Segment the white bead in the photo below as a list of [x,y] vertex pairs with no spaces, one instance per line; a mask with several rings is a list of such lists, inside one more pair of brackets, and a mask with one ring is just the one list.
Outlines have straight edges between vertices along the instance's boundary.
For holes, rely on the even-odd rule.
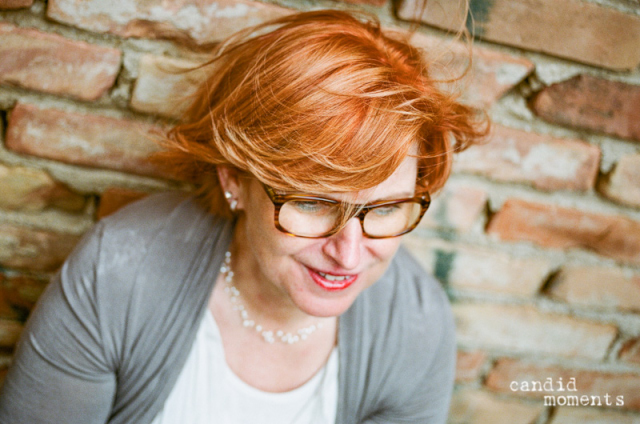
[[[231,269],[230,265],[231,261],[231,254],[228,250],[225,254],[224,263],[220,269],[226,283],[225,292],[230,293],[230,301],[234,304],[232,308],[239,311],[242,319],[242,323],[244,327],[253,327],[263,338],[268,343],[273,344],[275,340],[274,331],[270,331],[264,330],[262,325],[256,324],[254,320],[251,320],[246,309],[240,300],[240,292],[233,284],[234,273]],[[322,328],[322,322],[317,325],[312,325],[308,327],[299,329],[293,334],[289,332],[285,333],[283,330],[277,330],[275,334],[283,343],[292,344],[302,340],[306,340],[310,334],[314,332],[317,328]]]

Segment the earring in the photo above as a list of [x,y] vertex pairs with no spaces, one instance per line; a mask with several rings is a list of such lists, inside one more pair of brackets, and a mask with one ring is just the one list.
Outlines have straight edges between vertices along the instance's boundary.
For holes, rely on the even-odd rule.
[[224,195],[226,199],[231,199],[232,197],[232,193],[230,191],[226,191],[225,190]]
[[236,201],[235,199],[230,202],[230,210],[234,213],[237,207],[237,199]]

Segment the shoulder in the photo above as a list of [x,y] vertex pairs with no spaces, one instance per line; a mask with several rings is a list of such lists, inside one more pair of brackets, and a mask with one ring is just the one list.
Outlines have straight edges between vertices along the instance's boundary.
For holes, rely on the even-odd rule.
[[[341,322],[342,358],[350,371],[345,376],[344,385],[351,387],[349,394],[353,399],[360,399],[364,409],[369,414],[378,414],[386,422],[444,422],[443,418],[433,419],[435,415],[446,416],[455,365],[455,330],[453,316],[448,299],[440,283],[417,263],[405,249],[400,248],[384,276],[358,298]],[[366,387],[361,386],[360,381],[367,381]]]
[[98,223],[104,227],[104,231],[108,236],[123,237],[149,236],[168,226],[176,224],[181,221],[192,221],[209,214],[187,193],[174,191],[149,195],[142,199],[129,204],[113,214],[103,219]]
[[[376,304],[378,308],[383,308],[389,315],[393,315],[397,325],[413,324],[408,327],[414,332],[420,333],[415,336],[425,336],[420,340],[439,338],[443,336],[443,332],[452,329],[446,324],[452,320],[450,303],[440,282],[429,273],[423,269],[407,250],[401,247],[398,251],[385,274],[367,293],[367,300]],[[381,326],[394,325],[386,320],[378,319]]]
[[454,337],[453,317],[450,304],[442,285],[431,274],[427,273],[402,246],[395,256],[385,274],[375,283],[358,297],[352,306],[343,317],[345,325],[349,333],[349,337],[367,345],[369,350],[383,349],[388,356],[398,355],[402,357],[413,357],[416,361],[419,357],[423,366],[432,362],[438,353],[438,347]]
[[136,269],[142,264],[141,260],[152,255],[157,257],[166,256],[176,259],[191,253],[208,240],[214,239],[229,226],[229,222],[208,212],[189,194],[181,192],[167,192],[149,196],[126,206],[114,214],[107,217],[97,224],[98,229],[92,237],[100,237],[100,261],[103,266],[111,265],[121,267],[128,264],[130,270]]
[[448,298],[440,282],[424,270],[406,250],[401,247],[384,275],[358,298],[349,312],[348,322],[357,328],[349,330],[354,338],[365,345],[373,367],[382,370],[394,369],[396,375],[404,375],[410,379],[425,375],[429,370],[443,360],[449,362],[455,360],[450,348],[455,339],[455,329],[452,311]]
[[97,223],[91,231],[87,233],[63,266],[64,285],[74,289],[80,285],[100,304],[116,308],[139,301],[137,310],[141,311],[140,305],[150,305],[145,299],[155,299],[160,292],[170,297],[185,288],[184,281],[194,284],[200,282],[196,277],[209,267],[224,250],[230,237],[232,225],[229,221],[210,214],[186,193],[171,192],[153,195],[133,203]]

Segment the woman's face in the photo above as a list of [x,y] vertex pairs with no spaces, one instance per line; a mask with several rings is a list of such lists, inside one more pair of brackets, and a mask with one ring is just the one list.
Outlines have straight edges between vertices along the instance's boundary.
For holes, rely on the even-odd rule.
[[[240,213],[234,241],[234,250],[242,269],[235,272],[238,278],[253,278],[260,282],[263,300],[281,299],[285,304],[289,303],[308,315],[326,317],[340,315],[348,309],[358,295],[381,277],[399,247],[400,237],[381,239],[371,239],[363,236],[361,225],[357,218],[351,218],[341,231],[329,237],[317,239],[309,239],[290,236],[278,230],[274,224],[274,206],[256,178],[243,179],[234,187]],[[380,200],[413,197],[417,172],[417,159],[409,156],[390,177],[376,187],[355,193],[322,196],[354,203],[364,203]]]

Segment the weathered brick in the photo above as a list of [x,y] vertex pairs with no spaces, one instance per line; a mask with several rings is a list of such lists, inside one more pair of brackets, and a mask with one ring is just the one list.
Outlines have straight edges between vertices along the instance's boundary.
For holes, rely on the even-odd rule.
[[519,199],[508,199],[489,223],[487,232],[503,240],[512,241],[530,241],[546,247],[567,249],[572,248],[584,248],[617,260],[636,264],[640,263],[640,222],[621,216],[591,213],[572,208],[566,208],[555,205],[529,202]]
[[428,211],[423,218],[420,224],[421,228],[440,228],[458,231],[459,232],[467,232],[484,212],[485,207],[488,197],[487,192],[483,189],[458,183],[452,181],[447,184],[443,190],[434,197]]
[[598,173],[600,153],[599,148],[579,140],[558,138],[547,135],[537,134],[498,125],[494,125],[492,135],[488,143],[474,146],[458,155],[454,162],[454,171],[480,174],[501,181],[526,183],[543,190],[588,190],[593,188]]
[[0,224],[0,265],[7,267],[40,271],[53,271],[61,265],[66,257],[70,253],[80,237],[73,234],[59,233],[6,224]]
[[490,393],[483,391],[462,390],[453,394],[448,423],[451,424],[533,424],[544,409],[541,403],[535,404],[522,402],[517,400],[500,398]]
[[[541,90],[530,102],[531,107],[534,112],[545,120],[562,125],[605,133],[624,138],[640,141],[640,86],[595,77],[588,75],[578,75],[568,80],[553,84]],[[636,48],[640,53],[640,45]]]
[[633,276],[627,275],[621,270],[610,268],[587,266],[564,267],[554,280],[549,292],[552,297],[572,304],[597,308],[614,308],[633,311],[640,311],[640,273]]
[[623,361],[635,364],[640,365],[640,336],[639,338],[632,339],[626,342],[620,352],[620,359]]
[[31,277],[22,275],[16,276],[8,276],[0,273],[0,287],[7,301],[15,311],[20,311],[22,316],[29,312],[34,306],[37,300],[44,290],[47,284],[47,280],[38,279]]
[[22,167],[7,167],[0,164],[0,184],[2,191],[0,195],[0,207],[15,210],[26,210],[30,211],[41,210],[49,206],[57,206],[70,211],[80,211],[86,203],[84,197],[71,191],[68,187],[52,179],[49,174],[41,170]]
[[8,368],[4,368],[0,369],[0,389],[3,385],[8,371]]
[[336,1],[340,1],[344,3],[359,4],[367,4],[375,6],[382,6],[386,5],[388,0],[338,0]]
[[487,304],[471,304],[460,303],[452,305],[456,319],[458,341],[464,345],[508,350],[517,353],[554,355],[568,357],[578,357],[599,360],[604,358],[617,333],[616,327],[551,313],[544,313],[530,306]]
[[[631,206],[640,207],[640,154],[624,156],[620,159],[606,182],[600,188],[603,194],[609,198],[619,203]],[[640,106],[640,98],[638,104]]]
[[480,248],[461,246],[455,246],[438,241],[424,240],[414,236],[406,236],[403,241],[404,244],[425,268],[429,270],[443,283],[455,289],[473,292],[498,293],[516,296],[532,296],[536,295],[552,271],[552,265],[549,260],[537,258],[520,258],[504,253]]
[[118,49],[103,47],[79,41],[70,40],[55,34],[44,33],[37,30],[20,28],[4,23],[0,23],[0,36],[3,40],[0,44],[0,83],[15,85],[29,89],[60,95],[67,95],[83,100],[94,100],[102,96],[114,83],[120,67],[121,53]]
[[581,407],[577,408],[573,407],[557,407],[549,424],[640,424],[640,414],[610,410],[605,409],[601,407]]
[[[7,295],[3,289],[0,289],[0,319],[19,320],[21,314],[17,310],[13,308],[9,300]],[[2,278],[0,274],[0,282]]]
[[[474,46],[472,50],[472,65],[467,75],[457,84],[453,88],[462,88],[462,100],[467,103],[479,107],[488,107],[525,78],[534,68],[534,63],[524,58],[509,55],[482,47]],[[445,80],[458,77],[467,69],[470,57],[468,47],[462,43],[445,42],[441,39],[417,33],[411,37],[412,44],[422,49],[429,63],[433,63],[431,73],[434,78]]]
[[163,176],[154,166],[147,161],[148,156],[158,150],[158,146],[152,141],[153,131],[159,129],[143,122],[93,115],[88,115],[52,109],[41,109],[33,105],[25,104],[17,104],[10,116],[6,142],[7,148],[16,152],[60,161],[71,164],[111,169],[143,175]]
[[18,321],[6,319],[0,319],[0,348],[13,348],[17,342],[24,326]]
[[135,84],[131,100],[131,107],[137,111],[175,118],[180,118],[189,105],[191,97],[195,93],[196,89],[206,76],[207,68],[186,72],[186,70],[195,68],[197,63],[185,60],[152,55],[144,55],[140,62],[139,76]]
[[133,190],[113,187],[108,189],[102,194],[97,212],[97,219],[100,219],[113,213],[124,206],[147,195],[146,193]]
[[[500,359],[491,371],[486,381],[486,386],[492,390],[530,398],[544,399],[544,395],[563,396],[599,396],[601,405],[583,405],[578,406],[613,406],[619,408],[640,410],[640,393],[638,389],[640,381],[640,374],[605,372],[565,368],[523,362],[512,359]],[[539,381],[543,384],[550,378],[553,384],[534,390],[531,381]],[[575,391],[573,386],[566,387],[571,378],[575,378]],[[616,405],[617,396],[622,396],[623,405]],[[561,378],[563,391],[558,390],[560,385]],[[528,390],[522,390],[526,381]],[[605,395],[609,395],[608,405]],[[554,389],[548,391],[550,387]],[[514,392],[513,388],[518,388]]]
[[[473,16],[474,34],[479,37],[500,43],[546,53],[588,64],[619,70],[636,68],[640,62],[640,21],[638,17],[595,4],[578,0],[522,0],[518,1],[506,0],[478,0],[469,2],[470,10]],[[408,20],[419,20],[430,25],[458,32],[465,24],[471,29],[472,22],[465,13],[465,2],[444,0],[429,1],[423,14],[419,16],[419,6],[423,2],[418,0],[403,0],[398,11],[400,18]]]
[[471,352],[457,351],[456,376],[456,382],[465,382],[477,380],[480,376],[483,367],[488,356],[483,352],[477,351]]
[[0,0],[0,9],[13,9],[30,7],[33,3],[33,0]]
[[47,16],[52,19],[92,31],[110,33],[126,37],[163,38],[169,36],[172,32],[183,34],[200,43],[220,40],[243,28],[291,13],[291,10],[276,6],[252,1],[234,0],[191,0],[177,1],[152,0],[140,1],[118,0],[106,2],[102,0],[50,0],[48,3]]

